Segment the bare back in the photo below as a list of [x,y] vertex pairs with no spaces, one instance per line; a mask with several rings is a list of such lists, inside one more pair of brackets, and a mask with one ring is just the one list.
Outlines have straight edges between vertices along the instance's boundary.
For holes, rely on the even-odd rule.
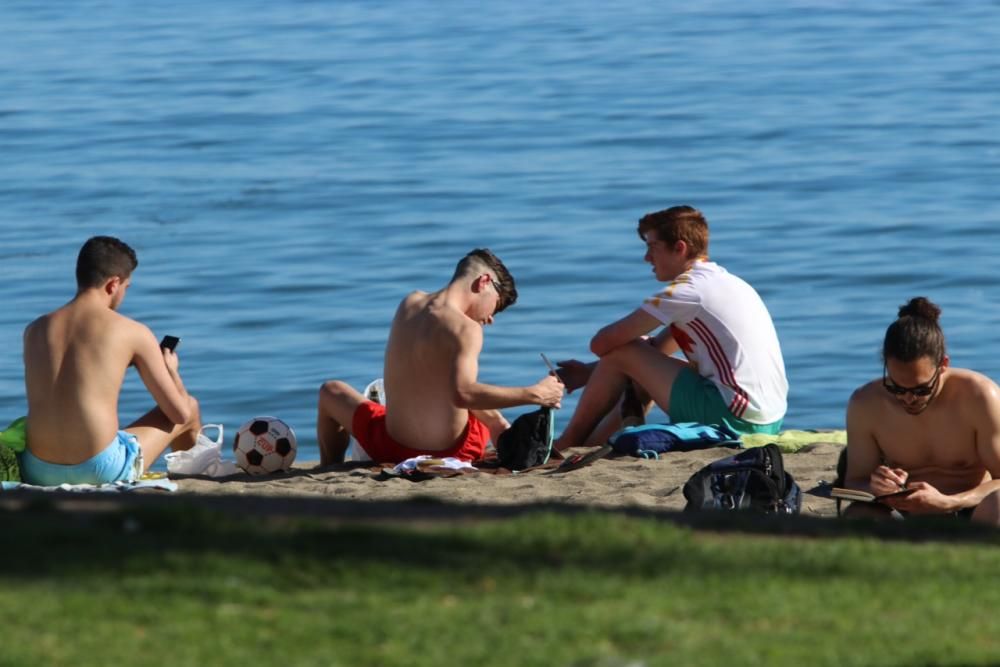
[[145,382],[150,373],[166,373],[166,368],[147,371],[155,362],[157,343],[148,328],[108,308],[75,299],[65,306],[32,322],[24,332],[24,354],[25,376],[29,412],[27,439],[31,452],[44,461],[61,464],[77,464],[99,453],[112,441],[119,427],[117,408],[120,391],[128,365],[135,361]]
[[460,354],[470,351],[477,358],[482,344],[481,327],[449,304],[442,293],[413,292],[402,301],[394,317],[386,350],[384,373],[387,401],[386,425],[389,433],[396,441],[414,449],[443,450],[453,446],[467,426],[469,411],[456,406],[454,400],[456,367]]
[[995,383],[983,375],[964,369],[949,369],[948,377],[940,393],[924,412],[914,415],[906,413],[884,389],[880,380],[875,380],[858,389],[852,398],[848,413],[848,437],[851,449],[848,477],[860,478],[881,464],[906,470],[910,480],[927,482],[946,494],[958,493],[976,486],[991,478],[1000,478],[1000,434],[997,427],[1000,420],[1000,394]]

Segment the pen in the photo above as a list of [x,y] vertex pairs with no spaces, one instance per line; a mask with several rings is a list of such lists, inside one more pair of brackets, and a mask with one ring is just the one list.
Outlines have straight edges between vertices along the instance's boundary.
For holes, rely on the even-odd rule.
[[540,353],[540,355],[546,365],[550,371],[552,373],[558,377],[557,371],[551,362],[548,358],[544,353]]

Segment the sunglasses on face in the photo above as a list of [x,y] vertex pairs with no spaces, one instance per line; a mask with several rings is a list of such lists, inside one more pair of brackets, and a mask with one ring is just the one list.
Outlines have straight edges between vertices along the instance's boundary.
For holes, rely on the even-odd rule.
[[497,304],[494,315],[501,310],[502,310],[504,298],[503,293],[500,284],[490,276],[490,281],[497,295]]
[[888,377],[887,366],[884,365],[883,372],[883,386],[886,391],[895,396],[901,396],[908,393],[916,397],[926,397],[931,395],[935,390],[939,377],[941,366],[937,367],[931,380],[925,383],[912,387],[904,387],[897,384]]

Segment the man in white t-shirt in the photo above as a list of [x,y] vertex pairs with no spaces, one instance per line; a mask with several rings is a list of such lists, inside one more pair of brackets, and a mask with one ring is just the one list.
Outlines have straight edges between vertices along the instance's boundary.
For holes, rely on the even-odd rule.
[[[616,406],[631,383],[642,398],[654,401],[675,421],[725,425],[740,433],[778,433],[786,410],[788,385],[778,338],[766,306],[751,285],[707,259],[709,229],[703,214],[689,206],[677,206],[642,217],[637,231],[647,246],[644,260],[651,264],[656,278],[667,285],[629,315],[600,329],[590,342],[591,351],[600,358],[590,365],[574,360],[559,362],[559,371],[568,391],[586,385],[574,415],[556,443],[557,448],[601,443],[621,425]],[[686,359],[670,356],[680,349]],[[647,335],[664,326],[656,336]]]

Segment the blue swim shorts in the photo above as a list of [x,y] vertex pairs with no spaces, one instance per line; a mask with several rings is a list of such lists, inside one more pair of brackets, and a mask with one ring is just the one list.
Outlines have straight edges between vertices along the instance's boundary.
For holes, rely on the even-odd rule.
[[100,453],[81,463],[73,465],[55,464],[41,460],[30,452],[30,446],[21,454],[20,463],[22,479],[25,483],[43,486],[57,486],[63,484],[104,484],[119,481],[135,481],[141,476],[143,469],[143,460],[140,446],[136,437],[124,431],[118,431],[116,438]]
[[688,422],[695,422],[703,424],[723,424],[740,434],[764,433],[773,435],[779,433],[782,423],[781,419],[769,424],[755,424],[734,416],[729,410],[716,385],[711,381],[689,368],[683,368],[672,386],[668,413],[673,423]]

